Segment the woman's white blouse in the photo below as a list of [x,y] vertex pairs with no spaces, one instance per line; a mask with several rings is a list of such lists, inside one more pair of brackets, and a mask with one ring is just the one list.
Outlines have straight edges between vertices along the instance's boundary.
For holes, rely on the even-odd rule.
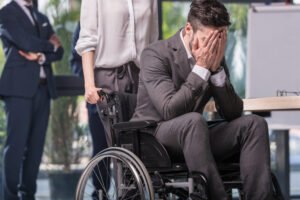
[[81,28],[80,35],[75,48],[80,55],[89,51],[95,51],[95,67],[111,68],[120,66],[130,61],[134,61],[138,67],[139,65],[141,52],[147,45],[157,40],[158,40],[158,21],[157,0],[82,0],[80,22]]

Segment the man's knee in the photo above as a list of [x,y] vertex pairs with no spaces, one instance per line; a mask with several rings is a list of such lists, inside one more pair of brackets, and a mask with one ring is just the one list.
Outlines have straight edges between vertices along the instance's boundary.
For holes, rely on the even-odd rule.
[[185,114],[186,119],[186,123],[190,128],[193,127],[202,126],[200,127],[204,126],[207,127],[207,124],[205,119],[200,113],[194,112],[189,113]]
[[245,117],[249,124],[260,127],[267,129],[268,126],[266,121],[263,117],[256,115],[252,114],[254,115],[246,115]]
[[200,113],[192,112],[184,115],[183,116],[184,118],[182,122],[184,124],[184,128],[182,134],[182,135],[185,139],[186,137],[195,139],[201,135],[203,136],[208,134],[208,129],[207,124],[205,119]]
[[259,137],[266,136],[264,137],[268,137],[268,126],[266,121],[264,118],[257,115],[247,115],[242,117],[243,119],[244,126],[246,126],[248,130],[247,132],[255,135]]

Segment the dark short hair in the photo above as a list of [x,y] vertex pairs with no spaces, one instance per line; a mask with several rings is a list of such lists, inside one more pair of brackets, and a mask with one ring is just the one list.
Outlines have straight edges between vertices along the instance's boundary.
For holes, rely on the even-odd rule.
[[230,18],[228,12],[226,8],[222,3],[217,0],[192,0],[192,2],[190,6],[190,10],[188,14],[188,21],[192,26],[195,32],[201,25],[208,26],[217,27],[228,26],[232,23],[230,23]]

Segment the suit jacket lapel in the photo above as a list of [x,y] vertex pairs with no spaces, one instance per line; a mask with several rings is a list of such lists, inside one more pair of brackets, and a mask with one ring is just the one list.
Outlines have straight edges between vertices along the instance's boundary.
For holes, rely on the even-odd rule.
[[172,48],[174,55],[174,62],[177,66],[178,69],[177,69],[179,73],[183,79],[184,80],[186,79],[188,75],[191,71],[191,69],[187,55],[184,45],[182,42],[181,37],[180,39],[181,30],[180,30],[170,39],[169,43],[170,48]]
[[34,13],[33,11],[33,17],[36,19],[34,19],[36,23],[36,27],[35,28],[37,29],[39,37],[40,37],[41,33],[41,25],[40,18],[39,18],[37,9],[34,7],[33,9]]
[[16,14],[20,16],[19,19],[23,19],[22,20],[25,24],[25,25],[30,27],[35,30],[35,26],[32,23],[29,18],[20,6],[14,1],[12,1],[12,5],[14,6],[17,11]]

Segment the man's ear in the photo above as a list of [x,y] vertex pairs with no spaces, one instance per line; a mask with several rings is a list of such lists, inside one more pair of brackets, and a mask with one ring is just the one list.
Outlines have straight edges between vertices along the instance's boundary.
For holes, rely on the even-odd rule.
[[187,24],[186,23],[184,30],[185,28],[185,34],[189,36],[190,38],[193,34],[193,29],[190,23],[188,21]]

